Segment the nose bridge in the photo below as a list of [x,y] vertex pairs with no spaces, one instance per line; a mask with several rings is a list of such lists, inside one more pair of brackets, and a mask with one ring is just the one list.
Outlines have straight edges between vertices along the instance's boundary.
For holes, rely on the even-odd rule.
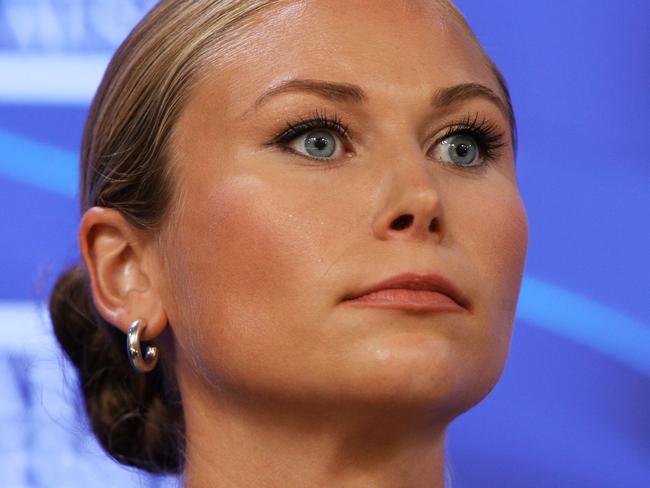
[[415,140],[394,144],[384,154],[383,161],[377,165],[381,168],[380,189],[378,195],[377,210],[372,221],[373,233],[382,240],[393,238],[434,239],[441,237],[442,211],[438,182],[432,166],[434,163],[428,160]]

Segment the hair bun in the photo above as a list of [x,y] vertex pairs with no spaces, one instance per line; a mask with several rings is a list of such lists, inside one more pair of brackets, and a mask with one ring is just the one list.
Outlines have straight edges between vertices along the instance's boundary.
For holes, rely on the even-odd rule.
[[125,336],[120,330],[103,320],[96,310],[91,299],[85,271],[81,266],[74,266],[62,274],[57,282],[51,295],[49,307],[55,335],[69,359],[76,366],[79,386],[84,398],[85,409],[92,428],[104,450],[117,461],[154,473],[181,473],[183,464],[183,427],[181,401],[171,371],[165,370],[163,364],[146,375],[136,373],[129,364],[125,348]]

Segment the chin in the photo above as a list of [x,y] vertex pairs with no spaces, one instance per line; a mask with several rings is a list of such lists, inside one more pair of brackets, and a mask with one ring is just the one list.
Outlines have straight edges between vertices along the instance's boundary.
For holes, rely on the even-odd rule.
[[390,406],[396,409],[402,408],[436,412],[450,419],[466,411],[484,399],[495,386],[500,376],[502,363],[496,358],[490,358],[490,361],[479,361],[475,355],[473,360],[466,360],[470,353],[442,340],[429,338],[429,341],[408,347],[403,341],[398,348],[396,345],[370,348],[371,353],[363,359],[363,367],[356,360],[352,377],[351,394],[360,396],[370,404]]

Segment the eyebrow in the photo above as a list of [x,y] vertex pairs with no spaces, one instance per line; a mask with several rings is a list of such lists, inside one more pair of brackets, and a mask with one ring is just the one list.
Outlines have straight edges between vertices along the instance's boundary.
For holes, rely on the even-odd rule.
[[[282,82],[266,91],[256,99],[250,110],[256,110],[272,96],[290,92],[308,92],[333,101],[363,104],[369,99],[362,88],[355,84],[309,79],[298,79],[294,78]],[[477,83],[465,83],[439,89],[431,97],[430,104],[434,109],[443,110],[470,99],[481,98],[490,102],[496,106],[512,125],[514,117],[511,106],[487,86]]]

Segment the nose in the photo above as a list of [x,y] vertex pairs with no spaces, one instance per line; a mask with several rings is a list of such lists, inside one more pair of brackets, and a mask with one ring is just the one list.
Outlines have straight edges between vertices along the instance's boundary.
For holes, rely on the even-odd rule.
[[372,230],[375,236],[381,240],[398,239],[427,240],[439,241],[442,236],[442,209],[439,188],[435,177],[430,167],[431,163],[421,154],[411,156],[408,161],[392,161],[391,169],[383,175],[380,185],[381,189],[378,196],[378,209],[372,220]]

